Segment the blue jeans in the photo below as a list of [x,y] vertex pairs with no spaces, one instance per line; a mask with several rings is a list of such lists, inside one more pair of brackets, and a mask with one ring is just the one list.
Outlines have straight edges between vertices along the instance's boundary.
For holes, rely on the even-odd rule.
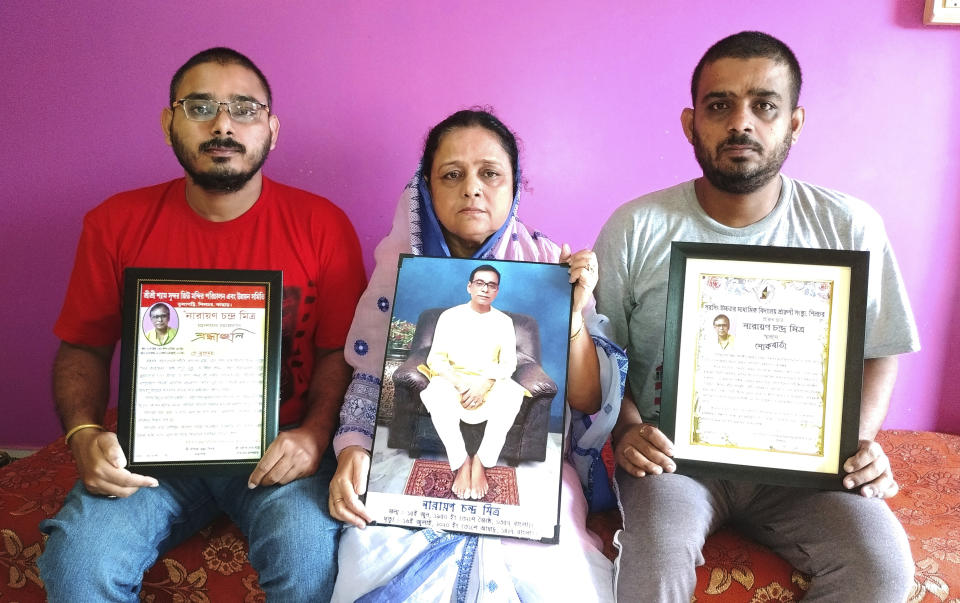
[[329,449],[315,475],[283,485],[247,489],[247,474],[231,477],[163,479],[158,488],[142,488],[128,498],[112,499],[88,493],[79,481],[69,494],[59,514],[39,524],[42,531],[50,536],[37,563],[50,601],[137,601],[144,572],[164,553],[212,521],[223,510],[248,538],[250,563],[257,571],[268,601],[329,601],[336,576],[336,558],[339,523],[330,517],[327,506],[328,486],[337,464]]

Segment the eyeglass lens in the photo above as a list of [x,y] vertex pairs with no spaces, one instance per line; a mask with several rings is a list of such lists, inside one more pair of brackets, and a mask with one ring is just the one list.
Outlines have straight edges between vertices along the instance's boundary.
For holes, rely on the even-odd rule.
[[498,290],[498,283],[484,281],[480,279],[476,279],[472,281],[473,285],[478,288],[482,288],[486,287],[490,290],[494,291]]
[[251,122],[255,120],[261,109],[265,107],[259,103],[245,100],[222,102],[204,99],[185,99],[181,101],[187,119],[195,121],[209,121],[215,119],[221,105],[226,107],[230,116],[236,122]]

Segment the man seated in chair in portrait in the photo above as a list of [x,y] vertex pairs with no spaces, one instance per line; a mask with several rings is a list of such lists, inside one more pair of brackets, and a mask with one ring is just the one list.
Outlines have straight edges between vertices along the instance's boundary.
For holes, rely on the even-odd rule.
[[[521,406],[526,390],[511,378],[517,366],[516,337],[512,318],[491,306],[499,292],[500,273],[490,265],[481,265],[474,269],[467,284],[470,302],[446,310],[439,316],[426,366],[418,367],[431,381],[420,395],[446,451],[451,470],[457,473],[451,490],[460,498],[482,499],[489,489],[484,468],[496,465],[508,432]],[[487,423],[480,445],[475,455],[469,455],[460,429],[460,421],[470,424]]]

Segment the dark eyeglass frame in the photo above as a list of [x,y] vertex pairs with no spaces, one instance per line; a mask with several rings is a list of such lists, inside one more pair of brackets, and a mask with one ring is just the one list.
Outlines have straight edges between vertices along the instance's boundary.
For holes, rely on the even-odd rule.
[[498,291],[499,287],[499,283],[483,281],[482,279],[474,279],[469,282],[476,287],[481,289],[485,287],[491,291]]

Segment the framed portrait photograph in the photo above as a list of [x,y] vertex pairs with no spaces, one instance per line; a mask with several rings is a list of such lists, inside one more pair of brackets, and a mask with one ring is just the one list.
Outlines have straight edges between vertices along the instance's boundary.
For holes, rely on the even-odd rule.
[[660,428],[673,442],[678,473],[792,486],[841,489],[842,463],[857,451],[862,377],[868,262],[868,252],[673,242],[668,287]]
[[400,257],[365,504],[375,523],[491,535],[548,542],[557,542],[566,405],[565,398],[572,292],[566,265],[475,259],[437,258],[405,255]]
[[282,273],[278,271],[127,268],[124,274],[123,317],[118,407],[118,438],[132,472],[157,476],[234,474],[252,471],[277,432],[282,295]]

